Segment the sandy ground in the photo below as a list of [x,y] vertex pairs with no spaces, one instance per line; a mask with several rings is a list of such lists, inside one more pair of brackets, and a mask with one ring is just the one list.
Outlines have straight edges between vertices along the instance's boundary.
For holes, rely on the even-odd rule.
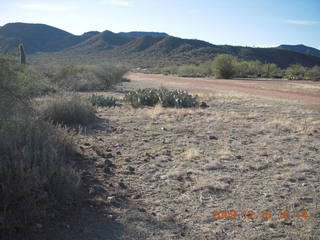
[[205,101],[211,107],[204,109],[165,109],[159,106],[140,109],[134,109],[125,104],[120,107],[98,109],[99,123],[78,135],[79,148],[84,157],[77,162],[83,171],[83,189],[86,193],[77,209],[54,222],[44,223],[44,227],[33,234],[30,239],[80,240],[91,239],[99,240],[116,239],[241,239],[284,239],[288,240],[319,239],[320,233],[320,211],[319,207],[320,187],[320,109],[317,101],[320,97],[318,83],[233,80],[220,80],[214,83],[209,80],[188,79],[131,73],[129,77],[132,81],[123,85],[117,92],[108,92],[104,95],[122,96],[124,92],[134,88],[159,86],[162,84],[168,87],[186,89],[198,94],[201,101]]
[[205,92],[222,92],[220,91],[228,92],[232,91],[236,92],[260,97],[281,99],[304,103],[316,104],[320,104],[320,82],[302,81],[272,80],[239,79],[235,80],[200,78],[185,78],[173,76],[168,76],[156,74],[130,73],[126,76],[130,79],[135,81],[133,83],[142,82],[144,83],[141,85],[150,85],[150,82],[154,82],[151,84],[169,84],[180,85],[181,87],[189,90]]

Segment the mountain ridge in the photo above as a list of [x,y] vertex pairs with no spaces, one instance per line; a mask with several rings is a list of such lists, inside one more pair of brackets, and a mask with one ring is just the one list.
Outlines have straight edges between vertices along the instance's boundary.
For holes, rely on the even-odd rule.
[[309,67],[320,65],[320,57],[283,48],[258,48],[224,45],[215,45],[205,41],[194,39],[185,39],[172,36],[165,33],[149,32],[125,32],[115,33],[107,30],[102,32],[94,31],[90,31],[80,35],[74,35],[63,30],[44,24],[10,23],[0,27],[0,54],[11,53],[17,50],[18,43],[23,42],[26,50],[28,54],[42,53],[56,53],[56,57],[62,56],[66,55],[72,57],[79,55],[88,56],[102,56],[106,58],[113,57],[119,60],[126,59],[132,59],[137,62],[139,58],[144,62],[152,64],[150,60],[161,62],[163,65],[168,64],[197,64],[210,59],[218,54],[224,53],[233,55],[241,59],[248,60],[258,60],[264,63],[274,63],[281,67],[285,67],[297,63]]
[[297,52],[303,53],[320,57],[320,50],[316,48],[310,47],[302,44],[292,45],[286,44],[284,44],[279,46],[276,48],[283,49],[284,49]]

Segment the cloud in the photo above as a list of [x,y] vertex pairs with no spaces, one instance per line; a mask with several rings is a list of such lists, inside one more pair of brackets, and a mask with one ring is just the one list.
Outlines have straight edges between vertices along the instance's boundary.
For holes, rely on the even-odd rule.
[[128,0],[111,0],[110,3],[112,5],[127,7],[131,7],[133,6],[133,2]]
[[320,21],[316,21],[300,20],[294,20],[286,19],[281,21],[288,24],[303,25],[316,25],[320,24]]
[[62,5],[57,5],[45,3],[32,3],[28,4],[21,4],[17,6],[23,9],[29,10],[44,11],[49,11],[60,12],[73,10],[74,8],[70,6]]

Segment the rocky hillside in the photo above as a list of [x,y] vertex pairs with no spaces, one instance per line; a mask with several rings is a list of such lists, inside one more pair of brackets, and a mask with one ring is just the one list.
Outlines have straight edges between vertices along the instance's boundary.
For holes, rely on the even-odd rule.
[[24,43],[26,50],[28,54],[56,52],[55,58],[67,56],[71,58],[79,55],[92,57],[99,56],[105,58],[115,58],[118,60],[134,61],[138,64],[150,66],[156,64],[164,65],[171,64],[199,63],[213,58],[215,55],[223,53],[231,54],[245,60],[258,60],[264,63],[274,63],[281,67],[285,67],[297,63],[309,67],[320,65],[320,57],[307,54],[307,50],[311,53],[310,48],[304,46],[305,52],[302,53],[294,49],[289,49],[283,45],[277,48],[256,48],[236,46],[220,45],[215,45],[204,41],[193,39],[184,39],[167,35],[166,33],[144,32],[113,33],[107,30],[102,32],[92,31],[79,36],[67,32],[57,28],[42,24],[10,23],[0,27],[0,54],[9,53],[13,54],[17,52],[17,47],[20,42]]

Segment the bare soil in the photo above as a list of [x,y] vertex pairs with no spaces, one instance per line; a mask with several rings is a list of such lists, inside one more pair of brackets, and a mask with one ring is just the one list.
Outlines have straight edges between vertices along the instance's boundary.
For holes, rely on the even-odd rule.
[[[78,163],[83,170],[84,194],[80,205],[66,217],[44,224],[42,229],[34,230],[31,239],[49,239],[78,240],[93,239],[97,240],[116,239],[244,239],[285,239],[289,240],[320,239],[320,212],[319,208],[320,184],[320,96],[318,83],[303,82],[231,80],[209,80],[171,77],[132,73],[128,76],[132,81],[123,85],[117,92],[106,92],[105,95],[122,96],[124,92],[134,88],[158,86],[162,84],[169,87],[186,89],[198,94],[201,101],[205,101],[211,107],[204,109],[165,109],[159,106],[140,109],[134,109],[127,104],[114,108],[98,108],[100,122],[78,135],[79,147],[84,157]],[[234,210],[237,218],[224,219],[214,219],[213,211]],[[262,211],[271,210],[272,215],[266,218]]]
[[221,79],[199,78],[186,78],[174,76],[168,76],[157,74],[129,73],[127,77],[133,80],[147,82],[157,82],[161,84],[169,83],[182,85],[188,89],[195,89],[198,91],[206,92],[229,91],[234,91],[255,96],[280,99],[291,100],[304,103],[319,104],[320,102],[320,82],[304,81],[273,80],[253,79]]

